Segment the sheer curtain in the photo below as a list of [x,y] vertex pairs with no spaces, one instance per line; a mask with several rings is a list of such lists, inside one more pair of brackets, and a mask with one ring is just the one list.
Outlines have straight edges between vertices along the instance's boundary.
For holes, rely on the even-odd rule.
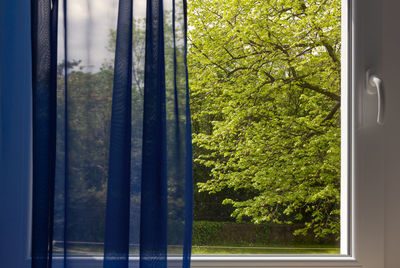
[[192,167],[191,134],[186,55],[186,0],[180,0],[44,0],[31,1],[32,19],[33,132],[33,199],[32,230],[32,267],[79,267],[77,259],[93,260],[95,267],[190,267],[192,220]]

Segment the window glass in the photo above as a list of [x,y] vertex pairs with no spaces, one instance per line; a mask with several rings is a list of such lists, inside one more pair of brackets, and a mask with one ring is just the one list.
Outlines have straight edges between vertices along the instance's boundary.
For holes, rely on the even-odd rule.
[[341,0],[188,0],[189,44],[188,56],[192,114],[195,194],[193,241],[193,254],[299,254],[340,254],[340,168],[341,158],[340,98]]

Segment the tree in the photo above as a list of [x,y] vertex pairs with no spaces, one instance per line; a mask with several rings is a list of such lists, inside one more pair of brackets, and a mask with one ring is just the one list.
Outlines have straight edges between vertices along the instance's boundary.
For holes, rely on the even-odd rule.
[[[114,76],[114,57],[105,58],[101,65],[94,68],[88,68],[82,64],[82,60],[73,60],[58,64],[57,107],[57,171],[55,202],[55,240],[63,240],[63,233],[65,221],[64,216],[65,212],[70,216],[67,225],[69,239],[73,241],[90,242],[100,242],[104,241],[110,138],[110,133]],[[168,208],[169,232],[178,231],[184,227],[184,222],[180,220],[184,214],[185,204],[183,199],[178,199],[185,186],[178,183],[178,179],[185,169],[185,163],[176,159],[179,152],[183,146],[175,146],[176,131],[180,131],[183,137],[186,130],[181,118],[177,118],[175,110],[179,110],[179,116],[185,116],[186,100],[186,80],[184,64],[183,28],[178,25],[175,32],[175,45],[172,38],[172,32],[171,11],[165,11],[164,29],[168,35],[164,40],[165,44],[166,72],[166,105],[168,162],[172,159],[180,165],[172,165],[168,169]],[[132,41],[133,58],[132,65],[132,105],[131,174],[132,186],[130,195],[131,201],[130,205],[131,213],[140,213],[140,201],[141,157],[143,121],[146,19],[134,19],[133,24]],[[117,30],[110,29],[107,49],[111,55],[115,55]],[[65,67],[68,71],[67,92],[65,90]],[[67,94],[68,114],[65,118],[65,98]],[[174,95],[175,85],[179,100],[175,101]],[[65,167],[65,150],[67,150],[68,163]],[[176,16],[176,22],[182,21],[182,16]],[[66,183],[64,183],[66,168],[68,175]],[[174,66],[178,79],[174,80]],[[132,216],[131,221],[138,220]],[[66,198],[67,206],[63,206]],[[64,125],[68,125],[67,132]],[[137,234],[132,231],[131,236]],[[180,109],[175,109],[176,104]],[[68,142],[66,147],[66,135]]]
[[305,234],[311,230],[317,238],[339,233],[340,169],[340,0],[190,0],[188,5],[189,33],[189,50],[188,57],[190,78],[195,168],[209,169],[210,175],[194,176],[200,191],[211,193],[241,191],[245,193],[241,199],[234,195],[225,197],[224,204],[230,204],[235,208],[232,214],[238,221],[249,220],[255,223],[271,222],[280,223],[302,223],[305,228],[297,229],[296,234]]

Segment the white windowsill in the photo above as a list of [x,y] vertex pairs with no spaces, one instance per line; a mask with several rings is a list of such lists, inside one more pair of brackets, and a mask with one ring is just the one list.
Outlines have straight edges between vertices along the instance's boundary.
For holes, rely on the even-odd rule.
[[[193,268],[198,267],[260,267],[266,267],[310,267],[314,268],[323,267],[342,267],[362,267],[362,265],[355,260],[355,258],[349,256],[335,255],[323,255],[319,256],[313,255],[279,255],[249,256],[234,256],[220,255],[216,256],[204,255],[205,256],[193,255],[191,265]],[[103,263],[103,256],[98,255],[96,256],[74,257],[68,258],[68,262],[74,266],[81,267],[102,267]],[[54,257],[54,268],[62,267],[63,261],[63,257]],[[138,261],[139,257],[130,257],[129,260],[133,262]],[[174,266],[168,266],[169,268]]]

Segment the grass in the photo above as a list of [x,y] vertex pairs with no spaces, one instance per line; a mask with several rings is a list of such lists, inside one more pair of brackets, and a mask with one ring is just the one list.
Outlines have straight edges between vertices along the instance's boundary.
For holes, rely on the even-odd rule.
[[[340,254],[340,249],[334,246],[330,247],[315,245],[284,246],[273,246],[269,247],[255,246],[200,246],[192,245],[192,255],[214,255],[219,254],[223,255],[240,254]],[[103,254],[103,247],[81,247],[77,246],[69,249],[69,253],[75,255],[82,255]],[[173,249],[168,252],[179,254],[180,250],[177,249],[175,253]],[[57,251],[56,247],[55,253],[62,253]]]
[[[285,244],[263,245],[223,244],[225,245],[192,245],[192,255],[215,255],[219,254],[224,255],[241,254],[239,255],[248,254],[339,254],[340,250],[337,245],[295,244],[289,245]],[[91,244],[79,243],[80,244],[71,245],[68,250],[70,254],[77,255],[82,255],[103,254],[103,248],[102,243],[95,243]],[[171,254],[177,254],[181,253],[182,248],[179,246],[169,246],[168,252]],[[54,245],[54,253],[62,253],[62,248],[58,245]]]
[[206,255],[221,254],[340,254],[340,249],[334,246],[308,245],[279,246],[279,245],[269,247],[255,246],[254,247],[250,246],[200,246],[192,245],[192,255]]

